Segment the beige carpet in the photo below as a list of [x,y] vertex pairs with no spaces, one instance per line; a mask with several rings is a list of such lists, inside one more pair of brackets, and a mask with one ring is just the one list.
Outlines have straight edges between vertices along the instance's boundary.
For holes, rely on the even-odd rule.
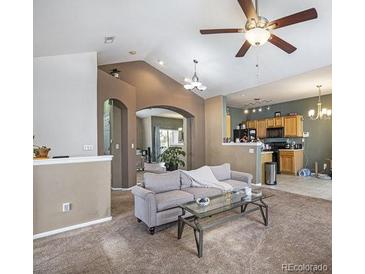
[[177,225],[173,224],[163,228],[154,235],[149,235],[143,223],[137,223],[133,213],[133,200],[130,193],[113,193],[112,198],[113,220],[106,223],[72,231],[34,241],[34,273],[41,273],[283,273],[281,264],[326,264],[331,272],[331,210],[332,202],[269,189],[275,196],[266,200],[270,207],[269,227],[264,227],[259,210],[255,212],[248,217],[244,217],[212,229],[204,234],[204,257],[199,259],[196,255],[196,248],[191,227],[186,227],[182,239],[177,241]]

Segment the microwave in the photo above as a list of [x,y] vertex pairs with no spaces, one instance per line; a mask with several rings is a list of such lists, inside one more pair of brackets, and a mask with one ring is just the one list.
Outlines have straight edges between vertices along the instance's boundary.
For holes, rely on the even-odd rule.
[[284,128],[282,127],[280,128],[267,128],[266,133],[266,138],[283,138],[284,136]]

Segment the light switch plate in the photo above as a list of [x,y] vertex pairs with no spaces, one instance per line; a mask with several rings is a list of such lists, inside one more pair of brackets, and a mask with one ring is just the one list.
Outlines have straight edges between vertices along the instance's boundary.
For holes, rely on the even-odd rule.
[[254,153],[254,149],[250,148],[249,151],[249,153]]
[[84,151],[89,151],[93,150],[93,145],[84,145],[83,148]]
[[69,212],[71,209],[71,203],[67,202],[68,203],[63,203],[62,207],[62,211],[65,212]]
[[303,132],[303,137],[309,137],[310,133],[309,135],[309,132]]

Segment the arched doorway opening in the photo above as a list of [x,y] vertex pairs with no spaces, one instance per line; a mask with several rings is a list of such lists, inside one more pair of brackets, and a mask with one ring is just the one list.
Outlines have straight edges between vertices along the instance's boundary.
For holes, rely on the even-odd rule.
[[165,151],[171,147],[179,147],[185,152],[185,156],[181,157],[185,164],[184,166],[179,166],[179,168],[191,170],[191,146],[192,142],[191,137],[191,127],[194,117],[189,113],[184,110],[169,106],[162,106],[153,106],[141,109],[136,112],[137,126],[137,139],[136,146],[137,150],[136,161],[137,170],[146,170],[145,167],[149,167],[152,171],[158,172],[160,166],[164,166],[161,162],[160,156]]
[[113,190],[119,190],[123,188],[128,188],[128,157],[127,153],[128,149],[128,113],[127,108],[121,101],[111,98],[104,101],[103,110],[103,136],[104,142],[103,147],[105,155],[113,155],[112,165],[111,169],[112,173],[112,181],[111,186]]

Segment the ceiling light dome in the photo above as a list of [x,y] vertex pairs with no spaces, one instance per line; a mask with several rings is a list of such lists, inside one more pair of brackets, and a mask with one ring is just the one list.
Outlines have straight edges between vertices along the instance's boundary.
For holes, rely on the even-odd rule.
[[246,38],[252,46],[260,46],[266,43],[269,39],[271,35],[271,33],[267,30],[263,28],[258,27],[250,29],[246,33]]

